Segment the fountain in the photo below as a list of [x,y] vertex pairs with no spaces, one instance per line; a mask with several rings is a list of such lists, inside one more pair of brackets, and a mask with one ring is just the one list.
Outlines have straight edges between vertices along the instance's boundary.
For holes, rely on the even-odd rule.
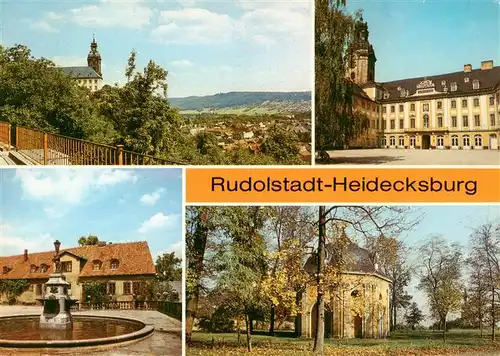
[[57,239],[54,243],[55,253],[53,260],[55,271],[49,276],[49,280],[45,284],[45,292],[42,298],[36,299],[43,304],[42,314],[0,317],[0,354],[2,354],[2,347],[26,349],[33,348],[83,348],[88,346],[115,345],[128,341],[138,340],[151,336],[155,328],[140,321],[128,318],[85,315],[71,316],[71,307],[79,301],[69,295],[68,290],[70,286],[62,272],[59,251],[60,243]]

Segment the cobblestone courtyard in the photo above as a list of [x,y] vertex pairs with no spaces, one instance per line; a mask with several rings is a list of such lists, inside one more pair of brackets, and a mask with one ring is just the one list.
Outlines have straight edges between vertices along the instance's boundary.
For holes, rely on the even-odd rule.
[[319,162],[316,164],[370,164],[393,165],[500,165],[500,150],[430,150],[408,149],[361,149],[359,150],[345,150],[327,151],[331,159],[327,162]]
[[[112,348],[105,346],[106,350],[102,350],[93,348],[89,353],[93,355],[106,356],[123,356],[127,355],[132,356],[138,355],[159,356],[178,356],[182,355],[182,329],[181,322],[175,319],[156,311],[122,310],[107,310],[103,311],[95,311],[73,312],[73,315],[88,315],[118,317],[130,318],[140,320],[146,324],[155,326],[155,330],[152,336],[137,342],[132,342],[124,346],[120,346]],[[34,314],[41,314],[41,306],[0,306],[0,316]],[[75,354],[75,350],[67,349],[56,352],[53,350],[43,350],[20,352],[11,352],[0,348],[0,355],[4,356],[23,355],[50,355]]]

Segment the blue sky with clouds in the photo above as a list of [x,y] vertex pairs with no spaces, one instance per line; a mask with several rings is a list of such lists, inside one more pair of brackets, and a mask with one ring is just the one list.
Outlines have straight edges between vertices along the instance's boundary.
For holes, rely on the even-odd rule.
[[102,240],[115,242],[147,241],[154,259],[162,252],[175,252],[181,258],[182,244],[182,171],[178,169],[126,169],[122,170],[98,168],[72,169],[63,168],[51,169],[26,169],[0,169],[0,256],[22,254],[25,248],[32,252],[52,250],[55,239],[60,239],[63,248],[77,246],[78,237],[90,234],[96,235]]
[[130,51],[134,48],[138,53],[137,58],[138,66],[144,66],[151,58],[169,71],[169,97],[205,95],[231,91],[282,91],[311,90],[313,81],[312,0],[250,1],[229,0],[223,1],[197,0],[152,0],[42,1],[3,0],[0,8],[3,31],[1,37],[2,44],[9,46],[18,43],[26,45],[32,49],[34,55],[49,58],[61,66],[85,65],[90,43],[94,32],[102,57],[104,82],[125,82],[124,71]]
[[450,0],[446,1],[426,0],[384,1],[360,0],[348,0],[348,11],[363,9],[363,17],[368,23],[370,34],[370,40],[373,45],[377,59],[375,80],[380,82],[461,71],[464,64],[471,64],[476,70],[484,60],[493,60],[500,66],[500,2],[496,0]]

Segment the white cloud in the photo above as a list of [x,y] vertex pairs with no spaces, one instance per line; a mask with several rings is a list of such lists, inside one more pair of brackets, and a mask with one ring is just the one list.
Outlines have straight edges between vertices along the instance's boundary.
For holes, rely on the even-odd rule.
[[182,258],[184,245],[181,240],[177,242],[173,243],[166,248],[165,250],[158,253],[157,256],[160,256],[164,254],[165,253],[170,253],[174,252],[176,257],[181,258]]
[[159,21],[160,25],[152,31],[152,37],[154,41],[161,43],[200,44],[205,44],[218,43],[228,41],[232,37],[234,30],[234,20],[225,14],[219,14],[206,9],[196,8],[185,8],[181,10],[161,11]]
[[43,20],[38,20],[40,21],[37,21],[30,23],[30,28],[37,31],[47,32],[51,33],[55,33],[59,32],[59,30],[51,26],[47,21]]
[[164,187],[159,189],[149,194],[145,194],[140,198],[140,202],[146,205],[151,205],[151,206],[155,205],[158,200],[159,200],[161,196],[165,191]]
[[178,215],[166,215],[160,212],[154,215],[150,218],[142,223],[137,231],[142,234],[145,234],[153,230],[171,227],[177,223],[178,219]]
[[178,60],[170,62],[171,65],[177,67],[183,68],[190,67],[194,66],[194,63],[188,60]]
[[80,204],[89,193],[103,188],[107,186],[113,186],[121,183],[134,182],[138,179],[131,170],[98,169],[86,168],[88,169],[64,169],[44,170],[18,169],[16,172],[16,177],[20,182],[24,197],[28,199],[39,200],[43,201],[45,206],[43,211],[50,217],[55,218],[64,216],[71,207]]
[[62,18],[62,16],[61,15],[51,11],[49,12],[47,12],[46,15],[47,18],[53,20],[57,20]]
[[15,255],[19,255],[24,253],[24,249],[28,249],[28,253],[35,252],[39,252],[46,251],[48,246],[52,246],[54,239],[50,234],[41,234],[38,236],[34,236],[29,239],[13,235],[5,234],[2,230],[2,234],[0,236],[1,241],[0,246],[0,255],[3,256]]
[[58,66],[60,67],[81,66],[86,66],[85,58],[82,59],[82,56],[55,56],[49,59],[53,62]]
[[118,0],[102,0],[94,4],[81,6],[60,14],[52,13],[51,18],[55,20],[60,19],[73,23],[83,27],[98,28],[124,28],[139,29],[149,25],[153,15],[153,10],[149,8],[146,1],[140,0],[129,0],[125,2]]

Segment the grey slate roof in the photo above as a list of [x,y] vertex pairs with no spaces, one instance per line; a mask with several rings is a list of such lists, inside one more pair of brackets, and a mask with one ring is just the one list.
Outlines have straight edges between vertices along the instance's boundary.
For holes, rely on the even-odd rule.
[[86,66],[80,66],[76,67],[63,67],[59,68],[61,69],[67,74],[74,78],[89,79],[99,79],[101,78],[95,71],[92,67]]
[[[434,89],[439,92],[442,92],[444,96],[453,96],[453,97],[478,93],[491,90],[500,85],[500,66],[485,70],[477,69],[467,73],[463,71],[444,74],[406,79],[382,83],[377,83],[391,94],[389,98],[380,100],[383,102],[398,100],[412,100],[408,98],[401,97],[398,87],[408,90],[409,97],[417,92],[417,85],[426,80],[432,81],[434,85]],[[479,89],[473,89],[473,84],[474,80],[479,80]],[[451,82],[457,83],[457,91],[451,91]],[[446,94],[444,87],[449,88]],[[468,82],[465,82],[465,77],[469,78]],[[444,80],[445,85],[442,84]]]

